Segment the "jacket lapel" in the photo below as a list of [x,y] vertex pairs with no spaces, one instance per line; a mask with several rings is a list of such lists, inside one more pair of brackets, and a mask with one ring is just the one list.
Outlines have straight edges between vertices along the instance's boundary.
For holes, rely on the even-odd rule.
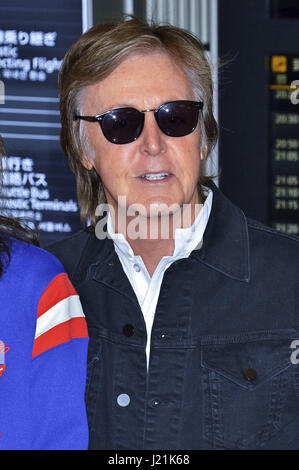
[[82,255],[78,275],[82,279],[83,272],[87,273],[86,275],[86,279],[90,279],[103,284],[127,297],[139,307],[138,300],[132,287],[123,269],[120,261],[114,247],[113,240],[109,238],[107,231],[107,224],[105,224],[103,229],[108,235],[101,240],[99,240],[93,233],[91,236]]
[[227,199],[213,182],[210,186],[213,192],[213,201],[211,213],[209,219],[203,238],[202,246],[193,251],[190,256],[212,268],[234,279],[245,282],[249,282],[250,278],[250,272],[249,243],[247,221],[244,213]]

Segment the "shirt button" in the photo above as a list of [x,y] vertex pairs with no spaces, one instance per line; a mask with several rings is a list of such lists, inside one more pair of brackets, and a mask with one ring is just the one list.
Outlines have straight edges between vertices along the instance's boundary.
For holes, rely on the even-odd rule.
[[119,406],[124,407],[128,406],[130,403],[130,396],[128,394],[122,393],[124,394],[120,394],[117,398],[117,402]]
[[257,377],[257,373],[255,369],[251,368],[248,368],[244,370],[244,374],[245,378],[249,381],[252,381],[256,379]]
[[133,267],[136,272],[140,272],[140,270],[141,270],[139,265],[135,263],[133,266]]
[[134,335],[134,326],[130,324],[125,324],[127,325],[123,326],[123,334],[128,337],[130,337]]

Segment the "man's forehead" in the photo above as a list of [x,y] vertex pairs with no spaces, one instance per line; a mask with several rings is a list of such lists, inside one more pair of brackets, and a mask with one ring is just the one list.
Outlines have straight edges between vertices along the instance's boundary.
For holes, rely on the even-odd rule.
[[[137,54],[130,56],[125,59],[110,72],[105,78],[95,82],[95,86],[101,87],[116,82],[123,87],[136,87],[136,84],[146,87],[148,83],[152,87],[159,79],[164,80],[167,75],[169,80],[185,80],[187,77],[182,66],[165,53],[158,52],[154,52],[150,54]],[[162,83],[167,87],[170,83]],[[117,93],[118,89],[113,90]]]
[[127,68],[116,69],[109,75],[105,79],[88,86],[83,100],[86,104],[94,106],[99,106],[101,111],[117,107],[124,107],[131,106],[142,109],[146,109],[156,107],[167,101],[183,99],[193,99],[193,93],[192,86],[188,78],[182,70],[175,66],[171,71],[166,67],[161,70],[154,60],[152,64],[154,72],[150,74],[151,69],[149,61],[143,71],[137,67],[138,63],[136,61],[132,64],[135,66],[135,73],[133,73],[131,68],[127,74]]

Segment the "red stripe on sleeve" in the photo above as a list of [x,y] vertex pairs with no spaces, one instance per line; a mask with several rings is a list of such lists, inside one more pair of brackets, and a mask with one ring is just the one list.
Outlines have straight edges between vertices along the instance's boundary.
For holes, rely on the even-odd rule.
[[67,273],[62,273],[57,275],[47,287],[43,293],[40,299],[38,307],[37,317],[39,317],[48,310],[56,304],[62,300],[68,297],[73,295],[77,295],[77,293],[68,277]]
[[46,351],[54,347],[67,342],[72,339],[79,338],[88,338],[88,334],[86,322],[84,317],[76,317],[69,320],[54,327],[35,339],[33,348],[32,357],[33,358]]

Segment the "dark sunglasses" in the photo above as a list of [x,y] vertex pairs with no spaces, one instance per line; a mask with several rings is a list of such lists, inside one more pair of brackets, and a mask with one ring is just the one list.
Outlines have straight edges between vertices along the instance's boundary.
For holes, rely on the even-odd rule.
[[74,120],[82,119],[91,122],[98,122],[106,139],[115,144],[126,144],[134,141],[141,135],[144,125],[144,113],[149,112],[153,112],[157,123],[162,132],[171,137],[180,137],[185,136],[193,132],[197,125],[199,112],[203,107],[203,103],[194,101],[181,100],[168,102],[163,104],[156,109],[148,109],[140,111],[134,108],[127,107],[114,109],[96,116],[83,116],[75,115]]

